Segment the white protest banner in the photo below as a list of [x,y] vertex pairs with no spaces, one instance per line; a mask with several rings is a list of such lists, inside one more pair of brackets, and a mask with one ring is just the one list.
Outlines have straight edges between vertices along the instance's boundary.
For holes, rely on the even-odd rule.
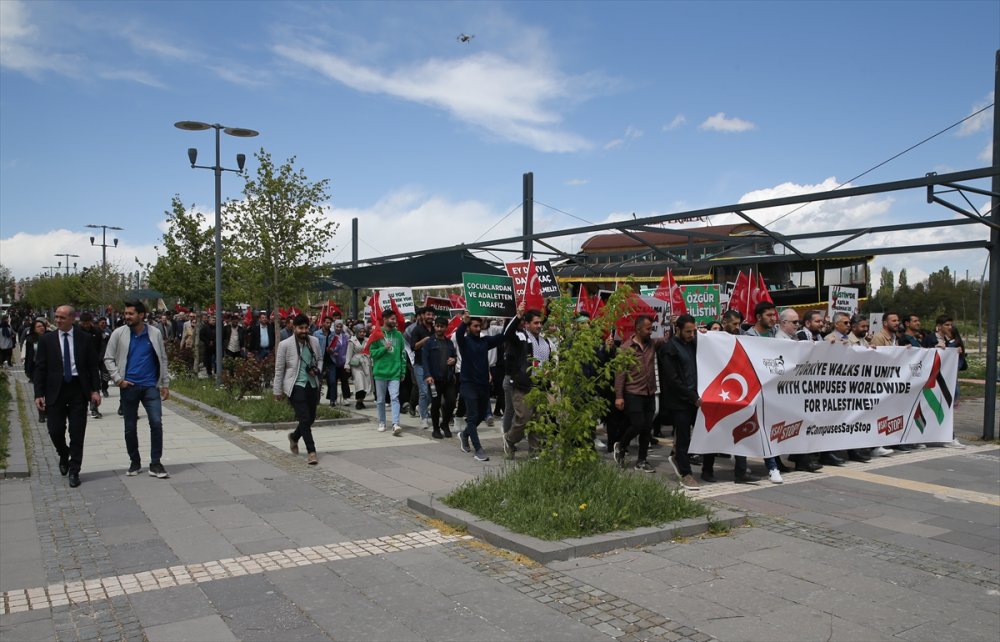
[[389,308],[389,299],[391,296],[402,314],[415,314],[415,308],[411,288],[399,287],[394,288],[379,289],[379,303],[383,309]]
[[857,314],[859,309],[858,292],[857,288],[838,286],[829,285],[828,309],[829,317],[833,317],[834,312],[843,312],[852,315]]
[[650,296],[643,296],[640,298],[656,312],[653,316],[653,324],[651,330],[651,337],[656,338],[669,337],[671,333],[670,330],[670,302]]
[[[543,298],[554,298],[559,296],[560,292],[549,261],[535,261],[534,263]],[[513,279],[515,291],[518,300],[522,300],[526,288],[529,269],[529,261],[505,262],[505,268],[509,276]]]
[[957,383],[958,351],[893,346],[873,348],[730,335],[722,332],[699,334],[697,350],[698,390],[702,401],[692,433],[690,453],[720,453],[761,457],[927,442],[946,442],[952,440],[954,391]]

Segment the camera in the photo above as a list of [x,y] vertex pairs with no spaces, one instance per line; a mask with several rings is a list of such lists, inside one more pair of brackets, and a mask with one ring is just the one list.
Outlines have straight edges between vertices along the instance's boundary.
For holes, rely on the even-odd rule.
[[319,377],[320,373],[320,370],[315,366],[310,366],[308,367],[307,368],[307,374],[313,377]]

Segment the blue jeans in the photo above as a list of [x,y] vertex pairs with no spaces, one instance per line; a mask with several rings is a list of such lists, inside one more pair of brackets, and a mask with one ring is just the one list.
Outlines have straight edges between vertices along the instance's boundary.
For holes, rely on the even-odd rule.
[[413,373],[417,380],[419,395],[419,400],[418,404],[419,410],[419,415],[421,419],[425,419],[429,417],[429,410],[430,398],[429,387],[425,380],[426,374],[422,364],[413,364]]
[[380,424],[386,424],[386,418],[385,406],[387,394],[391,403],[392,421],[393,424],[398,424],[400,415],[400,405],[399,398],[400,382],[398,379],[394,380],[381,380],[377,379],[374,381],[376,389],[376,405],[378,413],[378,419]]
[[124,413],[124,433],[127,452],[131,462],[141,462],[137,433],[138,409],[140,402],[147,413],[150,429],[150,464],[160,463],[162,452],[162,405],[159,388],[152,386],[137,386],[133,385],[121,390],[121,400]]
[[326,400],[336,403],[337,399],[337,394],[338,368],[331,363],[326,363],[323,373],[327,386]]
[[481,449],[481,445],[478,434],[478,425],[484,420],[489,406],[490,398],[489,385],[482,385],[469,382],[462,382],[460,386],[460,394],[465,401],[466,409],[466,427],[462,433],[471,441],[473,449],[477,451]]

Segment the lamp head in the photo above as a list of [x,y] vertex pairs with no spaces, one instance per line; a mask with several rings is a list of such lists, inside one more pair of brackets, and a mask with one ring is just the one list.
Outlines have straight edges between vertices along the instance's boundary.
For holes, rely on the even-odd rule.
[[93,245],[95,241],[95,237],[94,236],[90,236],[90,243]]
[[117,247],[119,240],[116,238],[114,238],[113,241],[115,247]]
[[188,148],[187,153],[188,153],[188,157],[192,167],[194,167],[196,163],[197,159],[198,151],[196,148]]
[[240,173],[244,170],[246,159],[246,155],[240,152],[237,156],[237,163]]

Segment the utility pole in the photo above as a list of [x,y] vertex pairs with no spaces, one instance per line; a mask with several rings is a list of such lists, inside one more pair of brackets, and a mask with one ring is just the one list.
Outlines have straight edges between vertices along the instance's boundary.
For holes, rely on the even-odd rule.
[[[117,231],[121,231],[125,228],[100,224],[89,224],[85,227],[95,229],[102,229],[102,244],[95,244],[96,237],[90,236],[90,242],[92,246],[98,246],[102,248],[102,263],[101,290],[102,302],[107,306],[107,295],[105,286],[107,277],[107,260],[106,251],[109,246],[107,243],[106,233],[108,229]],[[113,247],[117,247],[119,240],[118,238],[113,238]]]
[[[990,270],[989,286],[990,290],[987,317],[987,348],[983,435],[983,439],[990,440],[995,439],[997,426],[996,417],[998,368],[997,363],[998,337],[998,316],[1000,316],[1000,232],[997,227],[1000,223],[1000,172],[1000,143],[1000,118],[997,113],[999,108],[993,107],[993,137],[992,166],[995,173],[992,178],[991,219],[994,224],[990,232],[991,243],[989,252]],[[1000,94],[1000,49],[995,52],[995,88],[994,95]]]
[[[522,208],[522,231],[523,235],[528,236],[533,234],[533,172],[528,172],[523,174],[523,187],[522,191],[523,195]],[[522,242],[523,261],[530,259],[533,251],[533,241],[529,238],[525,238]]]
[[79,258],[79,255],[67,253],[58,253],[54,255],[58,257],[62,257],[66,258],[65,273],[68,277],[69,274],[70,264],[69,257]]

